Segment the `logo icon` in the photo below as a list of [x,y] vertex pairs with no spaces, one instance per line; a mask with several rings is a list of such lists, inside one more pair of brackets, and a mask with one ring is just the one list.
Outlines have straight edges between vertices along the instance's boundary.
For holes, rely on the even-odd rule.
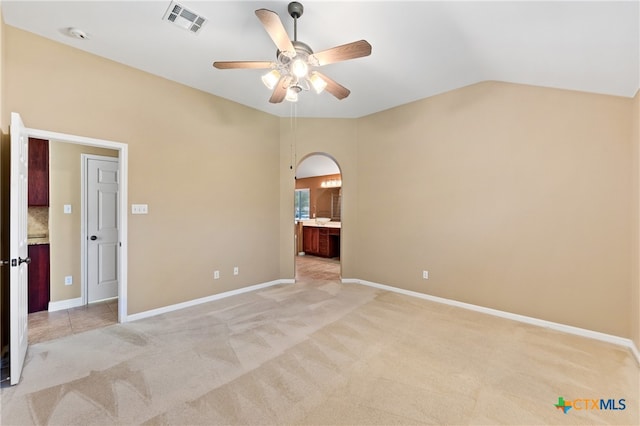
[[563,410],[564,414],[568,414],[567,413],[572,407],[572,406],[571,402],[567,401],[566,402],[562,396],[561,395],[558,399],[558,403],[553,405],[558,409],[559,409]]
[[602,398],[600,399],[580,399],[582,398],[566,401],[563,396],[559,396],[557,404],[553,405],[558,409],[562,410],[565,415],[571,408],[578,411],[583,410],[625,410],[627,405],[626,403],[626,399],[615,399],[611,398],[607,399]]

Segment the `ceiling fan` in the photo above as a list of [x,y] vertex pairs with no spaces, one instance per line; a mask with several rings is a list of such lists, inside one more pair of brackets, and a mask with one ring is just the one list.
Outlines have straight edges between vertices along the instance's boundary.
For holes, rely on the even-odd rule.
[[294,37],[291,41],[278,15],[273,11],[266,9],[259,9],[254,12],[277,47],[276,61],[217,61],[212,64],[216,69],[272,69],[262,77],[263,83],[273,91],[268,102],[275,103],[280,103],[285,99],[292,102],[296,102],[301,91],[313,88],[318,94],[325,90],[340,100],[348,97],[351,91],[315,69],[324,65],[367,56],[371,54],[371,46],[366,40],[361,40],[314,53],[310,46],[297,40],[297,19],[303,15],[303,5],[298,2],[291,2],[288,6],[289,15],[294,19]]

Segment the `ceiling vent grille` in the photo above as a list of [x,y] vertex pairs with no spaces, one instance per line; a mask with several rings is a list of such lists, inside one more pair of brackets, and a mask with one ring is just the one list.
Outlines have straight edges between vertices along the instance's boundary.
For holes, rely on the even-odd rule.
[[206,18],[186,8],[173,0],[170,5],[165,14],[163,19],[173,23],[182,28],[194,33],[198,33],[198,32],[206,22]]

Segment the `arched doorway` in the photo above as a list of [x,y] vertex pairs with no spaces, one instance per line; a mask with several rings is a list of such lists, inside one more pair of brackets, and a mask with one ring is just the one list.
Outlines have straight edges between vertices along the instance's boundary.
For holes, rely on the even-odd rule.
[[341,219],[342,191],[342,174],[336,161],[326,153],[315,153],[307,156],[301,160],[296,169],[295,194],[294,198],[296,227],[295,236],[295,281],[339,281],[341,277],[341,269],[340,258],[342,223]]

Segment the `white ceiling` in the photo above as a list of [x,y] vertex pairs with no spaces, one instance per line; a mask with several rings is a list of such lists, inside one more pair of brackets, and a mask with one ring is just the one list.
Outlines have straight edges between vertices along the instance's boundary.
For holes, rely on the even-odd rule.
[[[640,87],[640,1],[554,1],[546,2],[498,1],[493,2],[423,1],[302,1],[306,11],[298,22],[298,38],[317,51],[365,38],[373,47],[372,56],[325,66],[321,71],[351,90],[351,96],[340,101],[327,94],[303,93],[298,104],[271,105],[268,101],[270,94],[260,81],[263,70],[217,70],[212,67],[213,60],[274,60],[276,48],[253,12],[265,7],[278,13],[291,36],[294,23],[287,13],[288,1],[180,1],[185,6],[209,19],[197,36],[162,20],[171,1],[20,1],[2,0],[1,5],[5,23],[278,116],[321,117],[359,117],[482,81],[494,80],[632,97]],[[78,27],[90,35],[88,40],[73,39],[64,33],[68,27]]]

